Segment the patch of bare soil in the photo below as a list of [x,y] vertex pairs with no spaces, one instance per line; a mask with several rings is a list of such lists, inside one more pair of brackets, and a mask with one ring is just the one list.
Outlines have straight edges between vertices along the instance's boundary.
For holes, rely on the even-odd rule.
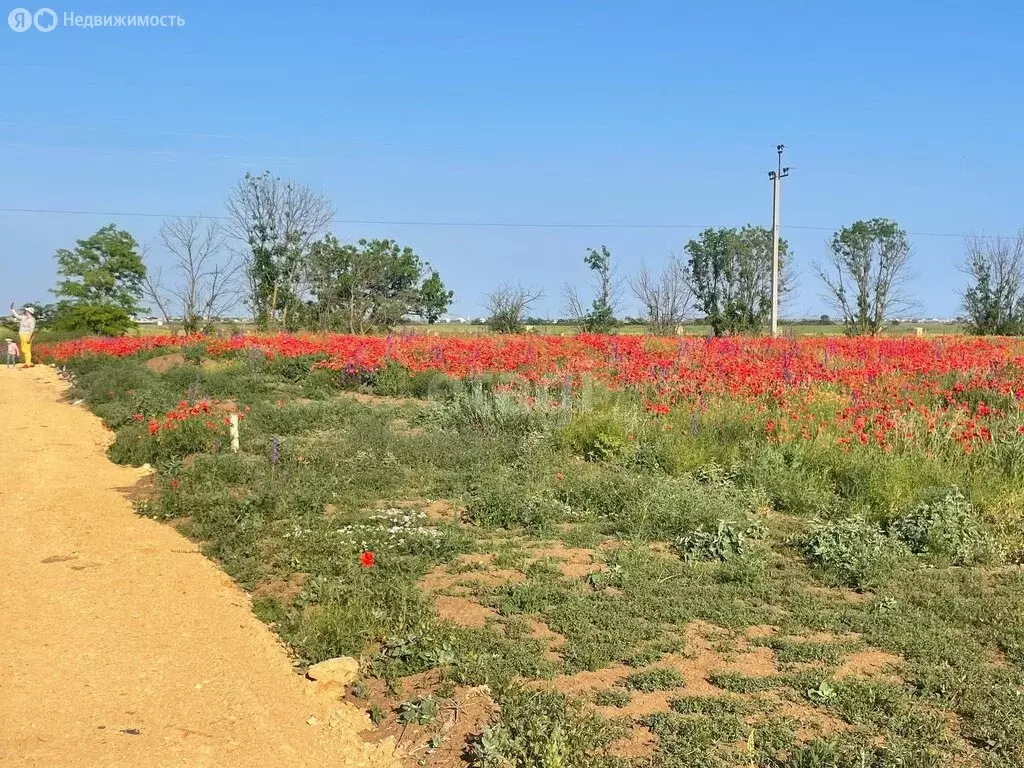
[[[519,571],[489,567],[494,563],[494,555],[490,554],[473,553],[461,556],[448,566],[437,566],[420,579],[419,585],[422,590],[429,592],[448,592],[463,589],[474,584],[489,587],[500,586],[509,583],[519,583],[525,580],[525,575]],[[475,566],[474,569],[456,572],[460,566]]]
[[486,626],[488,622],[497,620],[499,616],[494,610],[484,606],[469,597],[459,596],[435,596],[434,601],[436,610],[440,618],[461,626],[478,628]]
[[308,578],[308,574],[302,573],[296,573],[286,580],[275,579],[260,582],[253,588],[251,595],[252,599],[274,598],[286,605],[294,601],[300,594],[305,583]]
[[595,559],[598,554],[596,550],[589,549],[568,547],[559,542],[546,542],[536,547],[529,547],[528,564],[550,559],[566,578],[573,579],[584,578],[590,574],[607,570],[607,564]]
[[549,628],[545,622],[533,617],[522,617],[529,628],[531,638],[539,641],[545,645],[547,649],[542,656],[549,661],[560,661],[561,657],[558,650],[566,641],[565,637]]
[[750,639],[760,639],[775,636],[778,632],[778,628],[772,625],[756,625],[748,627],[745,631],[746,637]]
[[[478,735],[499,710],[486,686],[457,688],[451,698],[438,699],[440,714],[434,721],[425,725],[400,723],[398,709],[400,703],[429,695],[433,687],[431,679],[416,680],[405,678],[398,682],[402,692],[398,695],[391,694],[376,681],[370,690],[372,700],[381,702],[386,710],[384,719],[373,734],[374,740],[385,739],[394,741],[399,751],[405,755],[407,763],[440,768],[463,768],[466,764],[463,757],[467,744],[474,736]],[[366,702],[349,698],[350,702],[364,706]],[[424,678],[418,674],[412,678]]]
[[1008,662],[1007,658],[1004,652],[998,649],[988,649],[986,654],[987,658],[986,663],[994,667],[1001,668],[1006,666]]
[[148,370],[156,374],[164,374],[172,368],[185,363],[185,359],[183,353],[172,353],[150,358],[144,363],[144,367]]
[[538,681],[534,683],[534,687],[542,688],[552,686],[557,690],[566,694],[583,696],[595,689],[601,690],[619,686],[627,675],[636,670],[623,664],[615,664],[602,669],[591,671],[585,671],[570,675],[559,675],[549,682]]
[[[698,696],[730,695],[708,682],[708,677],[714,672],[728,672],[751,676],[767,676],[778,673],[773,651],[769,648],[750,646],[743,637],[733,635],[726,630],[699,620],[688,625],[685,630],[686,654],[669,654],[648,668],[671,668],[679,672],[684,679],[684,685],[672,693],[675,697],[687,695]],[[618,664],[599,670],[555,677],[552,684],[563,693],[579,694],[595,688],[602,689],[620,685],[625,677],[636,670],[625,665]],[[734,645],[728,657],[715,649],[715,644],[709,637],[732,637]],[[637,694],[638,707],[643,707],[656,701],[653,696],[648,700],[644,698],[648,694]]]
[[632,692],[632,697],[629,703],[623,707],[597,707],[598,711],[603,715],[607,717],[623,716],[631,718],[641,718],[659,712],[664,712],[670,709],[669,703],[672,699],[681,698],[684,689],[673,689],[664,691],[642,692]]
[[640,725],[634,725],[628,737],[620,740],[611,745],[610,752],[611,757],[627,759],[639,759],[651,757],[658,751],[658,740],[650,730]]
[[899,656],[877,649],[868,649],[852,653],[846,658],[835,672],[836,679],[842,679],[848,677],[877,678],[884,678],[889,681],[898,683],[903,681],[893,670],[903,663],[903,659]]
[[426,504],[423,509],[428,519],[438,521],[457,521],[461,519],[462,510],[452,502],[445,500],[433,500]]
[[[824,711],[808,705],[783,698],[772,692],[754,694],[751,698],[768,704],[771,709],[771,716],[791,719],[799,724],[796,730],[796,740],[802,743],[807,743],[821,737],[825,737],[846,731],[852,730],[852,726],[838,718]],[[765,721],[763,713],[746,719],[747,724],[755,726]]]

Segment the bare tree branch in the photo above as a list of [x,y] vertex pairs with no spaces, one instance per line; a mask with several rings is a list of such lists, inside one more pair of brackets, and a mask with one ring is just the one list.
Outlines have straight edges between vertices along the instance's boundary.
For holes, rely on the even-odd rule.
[[528,289],[520,285],[503,284],[486,296],[486,305],[488,313],[488,324],[493,331],[500,333],[521,333],[525,328],[525,320],[529,307],[543,297],[543,291]]
[[190,332],[198,330],[203,323],[223,314],[236,306],[239,300],[238,278],[241,264],[225,253],[225,234],[217,223],[204,221],[196,216],[167,220],[160,229],[160,239],[165,249],[172,257],[170,284],[165,284],[162,266],[149,271],[152,276],[147,278],[146,293],[154,302],[166,320],[170,320],[172,305],[180,309],[184,329]]
[[661,335],[673,334],[690,312],[693,298],[693,293],[687,279],[687,269],[678,257],[673,255],[668,263],[659,274],[652,274],[644,264],[638,273],[629,279],[629,284],[634,294],[644,307],[649,327],[653,333]]

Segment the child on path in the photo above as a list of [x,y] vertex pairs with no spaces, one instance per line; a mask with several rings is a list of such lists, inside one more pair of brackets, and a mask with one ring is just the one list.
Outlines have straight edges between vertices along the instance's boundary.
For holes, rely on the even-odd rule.
[[30,306],[26,306],[21,313],[16,311],[13,302],[10,306],[10,311],[12,316],[19,321],[19,337],[24,368],[28,368],[32,367],[32,362],[31,345],[36,325],[35,312],[34,308]]
[[17,344],[10,338],[6,338],[5,340],[7,356],[7,368],[13,368],[17,361],[19,352]]

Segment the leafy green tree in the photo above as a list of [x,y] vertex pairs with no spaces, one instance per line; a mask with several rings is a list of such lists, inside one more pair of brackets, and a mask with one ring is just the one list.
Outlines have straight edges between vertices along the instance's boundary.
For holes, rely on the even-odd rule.
[[59,280],[53,292],[58,299],[54,315],[52,327],[62,330],[86,331],[106,335],[120,335],[134,326],[134,318],[141,310],[140,304],[146,272],[136,241],[129,233],[109,223],[87,239],[79,240],[73,250],[61,249],[56,252]]
[[439,274],[410,248],[388,239],[361,240],[355,245],[342,243],[332,234],[311,245],[308,269],[308,283],[315,299],[310,309],[316,325],[324,329],[335,328],[357,333],[393,328],[407,316],[418,317],[433,324],[449,307],[454,293],[446,289]]
[[968,332],[977,335],[1020,335],[1024,329],[1024,231],[1014,239],[974,237],[967,239],[967,257],[962,269],[972,281],[961,299]]
[[584,261],[587,266],[594,274],[596,294],[588,309],[574,286],[567,285],[565,289],[566,311],[570,318],[586,333],[608,333],[617,325],[616,314],[620,300],[620,286],[615,276],[611,254],[604,245],[600,250],[588,248]]
[[301,277],[307,270],[307,263],[312,243],[326,232],[334,215],[330,202],[324,195],[304,185],[272,176],[268,170],[258,175],[247,173],[230,194],[226,202],[228,234],[241,245],[245,272],[249,280],[249,302],[258,325],[262,328],[272,328],[278,323],[289,327],[289,314],[301,305]]
[[835,232],[829,247],[828,264],[816,266],[819,276],[826,288],[825,297],[842,315],[847,335],[877,335],[884,327],[886,316],[896,311],[909,307],[911,303],[904,291],[912,251],[905,231],[894,221],[882,218],[874,218],[867,221],[858,221]]
[[[771,319],[772,303],[772,232],[769,228],[747,225],[741,229],[731,228],[706,229],[695,239],[689,241],[685,247],[689,257],[686,267],[686,275],[698,309],[703,312],[715,336],[760,332]],[[789,246],[783,238],[779,240],[780,278],[780,302],[789,287],[791,273]]]

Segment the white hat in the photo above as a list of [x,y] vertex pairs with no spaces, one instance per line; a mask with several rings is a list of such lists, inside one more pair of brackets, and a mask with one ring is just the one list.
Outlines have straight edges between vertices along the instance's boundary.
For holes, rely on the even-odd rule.
[[24,306],[24,312],[25,311],[34,315],[35,310],[34,307],[30,306],[26,306],[25,308]]

